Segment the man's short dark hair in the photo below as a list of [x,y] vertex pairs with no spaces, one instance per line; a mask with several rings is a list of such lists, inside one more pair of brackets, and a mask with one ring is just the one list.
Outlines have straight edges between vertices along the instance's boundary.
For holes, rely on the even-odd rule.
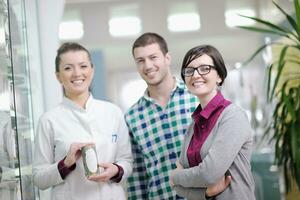
[[157,43],[159,45],[160,49],[164,55],[168,53],[168,47],[166,42],[164,38],[158,34],[156,33],[151,32],[147,32],[138,37],[133,44],[132,49],[132,53],[134,56],[134,49],[140,47],[145,47],[145,46]]

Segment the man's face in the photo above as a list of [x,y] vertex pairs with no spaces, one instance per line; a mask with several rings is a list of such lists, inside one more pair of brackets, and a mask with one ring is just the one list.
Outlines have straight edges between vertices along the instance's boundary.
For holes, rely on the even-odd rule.
[[163,55],[162,51],[157,43],[154,43],[143,47],[139,47],[135,48],[133,52],[138,71],[141,76],[146,82],[149,85],[155,86],[159,84],[167,77],[168,73],[170,73],[170,58],[169,54]]

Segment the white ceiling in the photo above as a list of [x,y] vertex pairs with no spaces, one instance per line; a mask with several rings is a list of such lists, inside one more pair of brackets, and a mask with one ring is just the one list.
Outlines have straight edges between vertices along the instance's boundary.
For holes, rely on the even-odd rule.
[[[238,62],[243,62],[248,58],[263,41],[263,37],[256,33],[249,32],[234,28],[229,28],[225,26],[224,12],[226,5],[234,6],[242,3],[251,5],[261,17],[274,20],[281,20],[280,15],[274,11],[271,0],[212,0],[208,1],[204,0],[185,0],[185,2],[196,2],[201,18],[201,30],[196,32],[186,33],[170,33],[166,27],[166,19],[169,5],[175,2],[180,2],[180,0],[84,0],[66,0],[65,11],[77,10],[80,14],[84,25],[84,37],[78,41],[90,49],[102,50],[104,56],[104,60],[108,71],[124,70],[135,71],[134,63],[131,54],[131,45],[136,37],[126,38],[114,38],[109,35],[108,28],[109,11],[113,6],[124,5],[134,3],[139,4],[143,27],[143,32],[156,32],[164,36],[168,43],[172,58],[174,68],[179,69],[184,55],[187,50],[199,44],[211,44],[217,47],[222,53],[227,64],[231,66]],[[277,2],[290,10],[293,4],[288,0],[281,0]]]

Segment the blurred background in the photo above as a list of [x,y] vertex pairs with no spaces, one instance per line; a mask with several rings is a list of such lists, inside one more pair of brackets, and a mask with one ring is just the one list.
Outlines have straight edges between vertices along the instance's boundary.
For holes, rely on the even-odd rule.
[[[245,109],[253,127],[253,137],[255,142],[252,165],[256,186],[256,195],[258,200],[285,200],[284,189],[284,182],[276,165],[273,165],[273,150],[270,144],[261,141],[267,119],[270,118],[270,106],[266,102],[266,85],[265,66],[272,58],[272,49],[267,49],[247,66],[242,65],[257,48],[268,41],[276,39],[266,35],[249,32],[234,27],[240,25],[253,26],[253,22],[239,16],[238,14],[263,18],[277,24],[285,24],[284,17],[275,8],[271,0],[184,0],[42,0],[0,0],[0,146],[0,199],[10,200],[19,199],[25,200],[33,199],[50,200],[49,191],[39,191],[32,185],[32,172],[31,168],[35,126],[40,115],[60,102],[62,97],[62,92],[54,73],[54,61],[57,49],[60,43],[67,41],[75,41],[80,43],[90,50],[95,68],[95,75],[92,87],[94,97],[114,102],[125,112],[143,93],[147,86],[138,75],[131,52],[132,43],[141,34],[145,32],[155,32],[163,36],[167,41],[172,59],[172,72],[180,79],[180,68],[184,54],[191,48],[200,44],[210,44],[219,49],[226,63],[228,70],[228,77],[223,88],[224,95]],[[293,14],[293,2],[289,0],[277,0],[276,2],[289,13]]]

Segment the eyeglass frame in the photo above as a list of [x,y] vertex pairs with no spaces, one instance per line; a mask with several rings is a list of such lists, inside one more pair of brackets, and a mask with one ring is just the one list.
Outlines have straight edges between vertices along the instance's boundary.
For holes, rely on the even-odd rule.
[[[182,72],[183,76],[188,77],[193,77],[196,70],[199,75],[205,75],[209,74],[212,68],[215,69],[215,66],[207,64],[203,64],[205,65],[201,65],[197,67],[186,67],[182,69]],[[198,69],[202,67],[205,67],[203,66],[208,66],[209,68],[208,72],[207,73],[203,73],[201,74]],[[186,68],[191,69],[191,68],[193,69],[193,73],[191,75],[187,75],[184,73],[185,69],[188,69]]]

